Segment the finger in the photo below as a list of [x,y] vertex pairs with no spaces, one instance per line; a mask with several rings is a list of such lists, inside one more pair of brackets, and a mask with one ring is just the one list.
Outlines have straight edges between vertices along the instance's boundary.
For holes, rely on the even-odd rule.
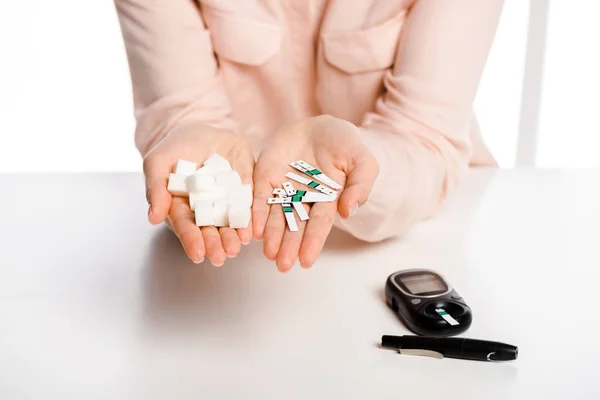
[[[237,171],[241,177],[242,183],[249,184],[254,188],[253,179],[254,159],[251,151],[245,151],[243,148],[237,152],[232,163],[233,169]],[[241,243],[245,245],[249,243],[252,237],[252,214],[247,228],[237,229],[237,234]]]
[[144,160],[144,173],[146,178],[145,182],[146,190],[146,198],[149,204],[148,215],[149,222],[153,224],[160,224],[166,219],[169,213],[172,197],[167,189],[168,179],[172,166],[165,163],[148,161]]
[[263,179],[264,180],[258,179],[255,174],[254,198],[252,208],[252,224],[253,234],[256,239],[260,241],[264,237],[268,220],[271,212],[271,208],[282,208],[280,207],[270,207],[267,203],[267,199],[272,196],[272,192],[273,188],[271,184]]
[[214,266],[222,266],[226,259],[226,254],[223,248],[221,237],[217,228],[213,226],[207,226],[201,228],[202,234],[204,241],[206,249],[206,254],[209,258],[211,262]]
[[371,191],[374,182],[378,175],[379,171],[378,163],[372,154],[365,147],[364,150],[357,154],[352,160],[350,164],[350,169],[347,174],[347,178],[345,187],[339,199],[338,206],[338,211],[341,217],[345,219],[349,218],[357,212],[359,206],[362,206],[367,200]]
[[275,260],[278,254],[282,240],[284,232],[286,228],[286,223],[283,211],[282,206],[278,204],[270,207],[270,212],[264,231],[263,247],[264,255],[270,260]]
[[251,214],[249,224],[247,228],[243,228],[237,229],[237,234],[241,243],[245,245],[249,244],[249,243],[252,238],[252,229],[253,223],[252,216]]
[[291,269],[298,259],[303,236],[307,225],[305,221],[300,221],[297,218],[298,230],[297,232],[293,232],[288,229],[285,229],[279,251],[277,256],[276,263],[277,267],[281,272],[285,272]]
[[223,247],[227,256],[231,258],[235,257],[241,250],[241,243],[237,233],[235,229],[230,228],[226,227],[220,227],[219,230]]
[[199,263],[204,260],[205,250],[203,237],[201,231],[195,224],[194,215],[184,198],[175,198],[171,203],[169,214],[169,219],[175,233],[180,240],[189,258],[195,263]]
[[230,161],[233,170],[235,170],[240,175],[241,181],[245,184],[253,184],[253,179],[254,159],[250,151],[245,152],[243,148],[238,150],[234,151],[233,157]]
[[309,268],[313,265],[321,251],[333,225],[336,214],[336,205],[333,201],[332,203],[315,203],[312,207],[309,215],[309,219],[305,230],[300,250],[300,262],[303,268]]

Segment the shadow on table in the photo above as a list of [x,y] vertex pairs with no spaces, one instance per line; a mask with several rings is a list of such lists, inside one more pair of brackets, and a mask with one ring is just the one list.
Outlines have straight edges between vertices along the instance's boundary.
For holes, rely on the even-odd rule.
[[[465,245],[469,240],[469,235],[473,234],[471,227],[472,221],[477,219],[483,204],[490,193],[489,188],[498,170],[494,168],[473,168],[470,179],[466,180],[458,191],[449,198],[437,214],[417,225],[402,237],[395,240],[398,246],[404,246],[398,253],[398,266],[396,271],[415,268],[423,268],[441,272],[449,273],[448,279],[467,280],[465,277],[473,266],[469,264]],[[372,291],[376,299],[385,305],[385,288],[383,284]]]
[[[201,264],[194,264],[186,256],[177,237],[165,228],[157,231],[149,244],[146,265],[141,277],[142,313],[144,328],[153,331],[181,329],[205,332],[209,330],[216,332],[220,329],[236,330],[251,315],[260,316],[264,315],[260,310],[269,309],[276,317],[286,311],[271,303],[275,300],[291,295],[285,292],[296,286],[291,283],[297,277],[279,273],[274,263],[266,259],[262,252],[262,243],[254,241],[249,245],[244,247],[236,258],[227,260],[223,267],[215,267],[207,260]],[[331,253],[361,252],[369,248],[375,249],[385,244],[370,244],[362,242],[337,229],[330,234],[325,251]],[[295,273],[310,274],[310,271],[292,271]],[[254,327],[259,321],[245,325]],[[307,279],[307,275],[301,275],[301,279]],[[295,269],[301,268],[296,264]]]
[[201,264],[194,264],[188,259],[177,237],[166,228],[158,231],[152,239],[147,258],[147,266],[142,273],[143,318],[146,328],[162,330],[184,329],[201,330],[211,329],[224,325],[234,328],[236,319],[240,313],[240,303],[248,307],[247,300],[255,298],[253,291],[259,290],[260,285],[251,283],[264,276],[263,270],[269,269],[271,274],[275,274],[274,267],[257,265],[256,253],[260,251],[256,242],[249,245],[234,259],[228,259],[224,267],[216,268],[207,260]]
[[346,254],[356,252],[373,251],[379,248],[387,246],[389,243],[402,241],[399,239],[390,239],[375,243],[370,243],[359,240],[339,228],[333,227],[324,247],[324,251],[332,253],[337,253],[342,252]]
[[[151,329],[188,329],[201,332],[211,331],[216,333],[225,328],[241,336],[246,333],[240,331],[241,320],[246,327],[260,331],[260,321],[247,321],[252,316],[278,318],[285,310],[273,305],[273,299],[286,298],[293,286],[288,283],[296,276],[284,276],[277,271],[274,263],[266,259],[262,252],[262,243],[254,241],[234,259],[229,259],[222,268],[213,267],[208,261],[198,265],[192,263],[185,254],[176,236],[164,227],[156,232],[149,247],[146,264],[141,276],[142,315],[145,326]],[[443,216],[436,222],[437,217],[427,222],[428,226],[406,237],[374,244],[362,242],[335,227],[326,244],[325,251],[331,254],[363,253],[389,246],[403,246],[398,252],[397,269],[422,267],[435,269],[454,268],[454,275],[467,272],[463,244],[468,231],[468,220],[476,212],[488,182],[481,178],[459,202],[460,209],[451,215],[450,222]],[[374,294],[385,307],[382,289],[385,279]],[[272,314],[259,312],[267,308]]]

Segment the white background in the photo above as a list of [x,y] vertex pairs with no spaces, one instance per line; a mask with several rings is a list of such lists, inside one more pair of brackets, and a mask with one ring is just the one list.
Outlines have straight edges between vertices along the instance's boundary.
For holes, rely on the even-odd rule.
[[[98,1],[54,0],[0,1],[0,171],[139,171],[140,158],[133,144],[134,125],[128,69],[113,2],[108,0]],[[600,2],[592,0],[552,0],[551,5],[538,146],[537,167],[600,167],[600,124],[597,117],[600,113],[600,24],[596,21],[600,11]],[[486,141],[502,167],[512,167],[515,163],[529,6],[527,0],[506,0],[504,12],[475,105]]]

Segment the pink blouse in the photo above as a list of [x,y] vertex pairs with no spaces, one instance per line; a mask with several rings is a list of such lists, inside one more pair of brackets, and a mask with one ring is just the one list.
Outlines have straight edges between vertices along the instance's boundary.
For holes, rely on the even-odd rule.
[[328,114],[345,119],[361,127],[364,142],[380,163],[380,173],[369,199],[356,216],[347,221],[337,220],[335,225],[362,240],[376,241],[400,234],[417,221],[428,217],[436,211],[469,166],[482,165],[494,166],[495,162],[483,142],[473,115],[473,104],[479,82],[501,13],[504,0],[199,0],[115,0],[130,67],[137,124],[135,139],[137,148],[143,155],[176,125],[193,121],[218,127],[235,129],[248,137],[258,154],[266,138],[283,125],[306,117]]

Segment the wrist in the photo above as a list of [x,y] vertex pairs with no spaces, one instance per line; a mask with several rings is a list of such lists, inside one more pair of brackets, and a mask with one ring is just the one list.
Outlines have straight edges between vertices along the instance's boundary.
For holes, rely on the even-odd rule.
[[157,133],[142,136],[139,132],[141,128],[138,126],[136,134],[136,146],[143,158],[149,153],[159,144],[166,139],[178,135],[191,131],[196,132],[204,132],[216,135],[234,135],[241,138],[243,137],[239,132],[237,124],[229,119],[220,121],[208,122],[191,116],[169,125],[169,121],[164,122],[162,129],[157,129]]

